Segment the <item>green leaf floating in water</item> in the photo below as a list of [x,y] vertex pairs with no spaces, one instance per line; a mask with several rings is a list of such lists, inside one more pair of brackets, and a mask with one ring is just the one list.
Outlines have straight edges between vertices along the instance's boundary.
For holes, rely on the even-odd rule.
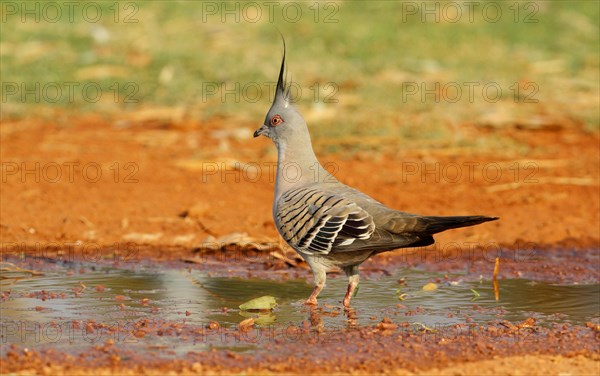
[[277,306],[275,298],[271,296],[261,296],[263,297],[256,298],[248,301],[240,305],[239,308],[240,310],[245,311],[257,310],[258,311],[271,310]]

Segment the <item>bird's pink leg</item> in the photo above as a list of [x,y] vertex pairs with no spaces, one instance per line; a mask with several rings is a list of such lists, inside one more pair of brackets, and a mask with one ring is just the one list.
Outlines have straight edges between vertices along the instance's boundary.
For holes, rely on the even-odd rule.
[[349,283],[348,285],[346,294],[343,301],[343,305],[348,308],[350,305],[350,301],[359,283],[359,278],[358,274],[356,274],[349,277]]
[[316,284],[313,290],[313,291],[308,299],[305,303],[305,304],[310,305],[317,305],[317,297],[323,288],[324,287],[324,283],[319,283],[321,284]]

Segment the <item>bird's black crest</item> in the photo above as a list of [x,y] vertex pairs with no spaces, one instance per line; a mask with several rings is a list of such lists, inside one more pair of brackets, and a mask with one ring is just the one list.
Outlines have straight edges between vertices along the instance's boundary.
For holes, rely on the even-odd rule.
[[280,96],[286,101],[291,102],[290,89],[291,85],[287,84],[287,75],[285,67],[286,48],[284,36],[282,35],[283,46],[284,50],[277,84],[276,89],[276,97]]

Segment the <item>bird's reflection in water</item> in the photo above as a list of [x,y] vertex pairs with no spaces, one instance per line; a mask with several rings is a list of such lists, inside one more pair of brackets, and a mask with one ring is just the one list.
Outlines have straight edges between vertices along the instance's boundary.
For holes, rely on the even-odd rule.
[[357,315],[356,310],[350,307],[344,307],[344,312],[347,318],[347,328],[350,329],[354,329],[358,328],[357,317]]
[[337,317],[343,312],[347,319],[346,322],[346,329],[349,330],[358,328],[358,317],[355,309],[349,307],[343,308],[335,307],[331,310],[327,307],[320,307],[313,305],[307,305],[306,309],[308,312],[310,325],[315,330],[320,333],[332,328],[326,328],[322,317]]
[[314,328],[317,332],[321,332],[324,330],[324,326],[322,318],[322,309],[314,305],[308,305],[309,315],[309,320],[312,328]]

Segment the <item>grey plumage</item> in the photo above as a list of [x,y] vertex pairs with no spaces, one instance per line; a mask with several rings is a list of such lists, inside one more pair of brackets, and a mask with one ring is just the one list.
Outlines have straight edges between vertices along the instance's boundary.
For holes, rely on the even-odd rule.
[[[347,307],[358,282],[358,265],[374,254],[400,248],[426,246],[434,243],[433,234],[449,229],[470,226],[497,219],[496,217],[476,216],[421,216],[391,209],[363,193],[340,182],[319,164],[312,148],[310,137],[306,123],[291,101],[284,79],[285,57],[285,43],[284,53],[279,74],[275,98],[262,126],[254,133],[254,138],[263,135],[274,141],[278,151],[278,160],[273,213],[277,229],[286,242],[307,261],[315,277],[315,288],[306,303],[315,304],[317,296],[325,284],[326,271],[333,267],[340,267],[349,277],[349,284],[343,303]],[[294,179],[287,175],[289,166],[294,168]]]

